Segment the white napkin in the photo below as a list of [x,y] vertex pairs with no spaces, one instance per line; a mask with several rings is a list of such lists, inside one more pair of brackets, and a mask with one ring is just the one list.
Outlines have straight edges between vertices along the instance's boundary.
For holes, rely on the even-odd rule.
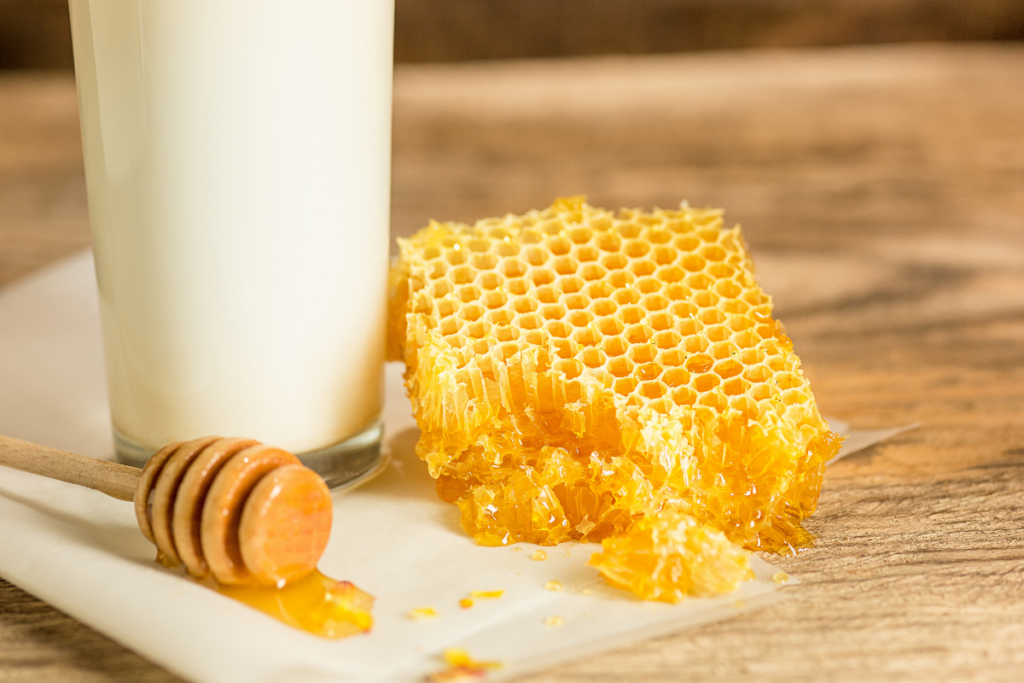
[[[334,533],[319,568],[330,576],[351,581],[376,597],[373,632],[337,642],[304,634],[161,568],[153,562],[154,550],[137,529],[132,506],[93,491],[0,467],[0,575],[180,676],[197,682],[414,681],[442,668],[441,652],[448,647],[463,647],[476,659],[504,663],[489,678],[510,677],[643,638],[717,620],[782,599],[770,565],[754,557],[756,577],[734,594],[671,605],[641,601],[607,586],[586,562],[599,545],[569,544],[548,548],[545,562],[530,559],[537,546],[478,548],[459,527],[457,507],[439,501],[425,467],[412,453],[417,436],[397,366],[387,367],[386,446],[392,465],[376,479],[354,490],[335,494]],[[112,454],[91,256],[84,252],[0,291],[0,433],[96,457]],[[472,591],[504,590],[500,599],[476,599],[473,608],[461,609],[458,602]],[[416,622],[405,615],[418,607],[434,607],[440,617]],[[563,591],[545,590],[546,582],[560,581]],[[552,616],[562,617],[562,626],[545,625]]]

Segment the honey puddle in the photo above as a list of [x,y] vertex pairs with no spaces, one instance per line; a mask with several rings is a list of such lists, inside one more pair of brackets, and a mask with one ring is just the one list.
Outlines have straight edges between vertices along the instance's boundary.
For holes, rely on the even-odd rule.
[[290,626],[321,637],[338,639],[370,631],[373,623],[371,611],[374,598],[347,581],[337,581],[315,570],[308,575],[281,587],[227,586],[219,585],[213,586],[216,591],[262,612]]
[[199,581],[185,573],[180,565],[175,566],[162,553],[158,553],[157,563],[226,596],[264,613],[287,625],[321,637],[339,639],[370,631],[374,622],[371,613],[374,597],[363,591],[350,582],[335,580],[316,570],[305,576],[280,587],[252,586],[230,586],[219,584],[211,576]]

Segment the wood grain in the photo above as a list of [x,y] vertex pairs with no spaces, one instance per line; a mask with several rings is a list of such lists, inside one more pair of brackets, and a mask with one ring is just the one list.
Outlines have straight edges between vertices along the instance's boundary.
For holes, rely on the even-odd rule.
[[[795,557],[774,560],[803,581],[786,603],[723,623],[622,649],[533,676],[535,682],[578,681],[1016,681],[1024,662],[1024,356],[1024,46],[1012,44],[867,48],[518,63],[404,66],[396,70],[393,223],[395,235],[407,235],[431,218],[467,220],[544,205],[557,195],[587,193],[594,204],[644,206],[690,203],[726,206],[727,218],[742,223],[763,280],[800,353],[823,411],[866,428],[921,422],[922,427],[839,463],[829,471],[818,512],[809,522],[819,545]],[[73,85],[66,77],[0,80],[0,282],[6,282],[79,247],[88,240]],[[164,681],[174,677],[0,581],[0,681]]]
[[132,501],[142,474],[141,469],[118,463],[80,455],[0,435],[0,465],[96,490],[119,500]]

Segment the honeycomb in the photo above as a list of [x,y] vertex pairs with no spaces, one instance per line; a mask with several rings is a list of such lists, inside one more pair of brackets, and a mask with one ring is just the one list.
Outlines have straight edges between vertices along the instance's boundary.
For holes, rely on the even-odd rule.
[[692,516],[675,509],[668,509],[654,516],[648,516],[636,522],[628,532],[602,541],[602,551],[593,555],[589,563],[597,568],[610,585],[633,592],[641,598],[675,603],[689,596],[703,596],[731,592],[737,589],[742,581],[754,578],[748,553],[729,541],[722,532],[700,523]]
[[813,542],[800,523],[814,511],[826,462],[841,444],[821,418],[790,341],[772,314],[772,300],[759,289],[739,228],[724,229],[721,210],[703,209],[605,211],[573,197],[560,199],[547,209],[466,224],[433,222],[408,240],[399,240],[400,256],[392,270],[389,355],[406,363],[406,386],[421,433],[416,452],[427,464],[441,498],[459,505],[463,527],[481,545],[502,545],[522,541],[551,545],[566,541],[598,541],[624,533],[645,516],[668,510],[686,513],[745,548],[785,552]]

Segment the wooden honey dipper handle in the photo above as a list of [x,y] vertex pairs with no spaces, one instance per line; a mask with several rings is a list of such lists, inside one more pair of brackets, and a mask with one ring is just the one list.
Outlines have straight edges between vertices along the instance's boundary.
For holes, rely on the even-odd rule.
[[158,547],[160,561],[169,566],[183,564],[189,573],[200,578],[211,574],[220,584],[233,585],[253,583],[278,586],[313,571],[326,546],[331,530],[332,498],[324,481],[288,451],[267,447],[251,439],[208,437],[170,444],[153,455],[143,469],[82,456],[0,435],[0,465],[97,490],[120,500],[135,502],[136,516],[143,534]]
[[132,501],[143,470],[134,467],[80,455],[0,435],[0,465],[97,490],[119,500]]

